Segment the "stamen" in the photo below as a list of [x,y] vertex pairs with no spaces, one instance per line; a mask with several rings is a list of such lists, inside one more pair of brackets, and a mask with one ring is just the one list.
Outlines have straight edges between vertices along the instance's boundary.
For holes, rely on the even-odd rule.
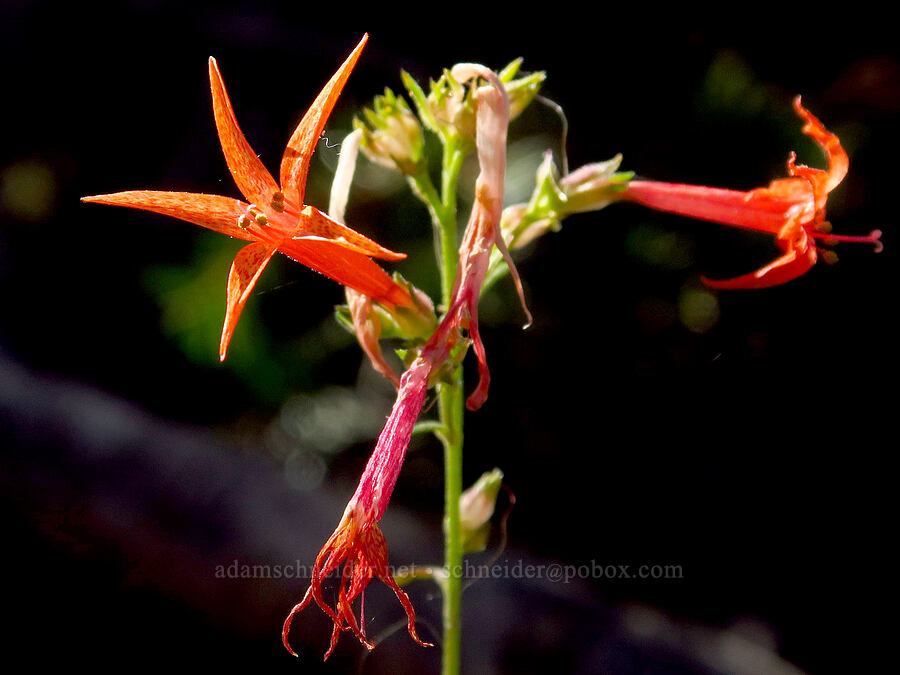
[[838,260],[837,254],[833,251],[826,249],[821,249],[817,248],[818,253],[821,261],[829,265],[835,264]]
[[273,194],[271,202],[271,206],[274,210],[279,212],[283,212],[285,207],[284,202],[284,195],[282,191],[277,191]]
[[822,240],[825,245],[832,246],[840,242],[853,243],[866,243],[874,245],[876,253],[883,251],[883,245],[880,239],[882,235],[882,230],[874,230],[867,235],[863,236],[845,235],[838,235],[822,232],[810,232],[811,236],[818,240]]
[[251,222],[250,217],[249,219],[247,215],[243,215],[238,218],[238,226],[242,229],[246,230],[250,228]]
[[267,217],[262,213],[257,212],[254,217],[257,224],[262,226],[267,224]]

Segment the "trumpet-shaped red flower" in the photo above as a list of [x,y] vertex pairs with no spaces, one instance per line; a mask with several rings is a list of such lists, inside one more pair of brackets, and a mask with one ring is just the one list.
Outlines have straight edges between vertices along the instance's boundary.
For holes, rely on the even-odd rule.
[[[386,542],[378,524],[388,504],[403,462],[415,422],[423,405],[432,364],[420,356],[402,376],[396,402],[361,478],[356,491],[347,506],[339,524],[316,558],[310,585],[301,601],[290,612],[283,626],[283,643],[289,652],[296,655],[289,642],[289,632],[293,618],[313,601],[331,618],[334,624],[330,645],[325,655],[325,660],[332,654],[342,630],[350,630],[370,651],[374,646],[365,633],[364,590],[375,576],[393,590],[407,614],[409,635],[421,646],[433,646],[419,639],[415,626],[415,613],[408,596],[397,584],[389,568]],[[321,583],[343,565],[337,602],[334,609],[324,601]],[[351,604],[360,596],[360,616],[358,621]]]
[[311,158],[329,116],[367,40],[366,34],[311,105],[289,140],[280,165],[280,181],[276,182],[252,149],[239,127],[215,59],[209,59],[209,72],[216,125],[226,161],[237,185],[248,202],[217,195],[139,190],[87,197],[83,201],[137,208],[175,217],[237,238],[252,242],[237,253],[228,276],[226,314],[220,344],[220,359],[224,359],[240,314],[257,280],[276,251],[280,251],[291,258],[391,308],[395,306],[410,307],[412,303],[407,289],[393,281],[369,256],[390,260],[402,260],[406,255],[388,250],[312,206],[303,203]]
[[746,192],[702,186],[631,180],[618,197],[652,208],[687,216],[774,234],[782,255],[757,271],[727,280],[703,280],[711,287],[723,289],[752,289],[773,286],[795,279],[808,271],[816,262],[821,252],[825,261],[837,260],[834,253],[822,248],[841,242],[872,243],[881,251],[880,231],[876,230],[865,236],[834,235],[824,216],[828,194],[842,181],[848,170],[849,160],[836,135],[828,131],[819,120],[803,107],[799,96],[794,99],[794,108],[805,123],[802,130],[821,147],[828,161],[828,169],[824,170],[796,164],[796,154],[792,152],[787,163],[789,178],[775,180],[767,187]]

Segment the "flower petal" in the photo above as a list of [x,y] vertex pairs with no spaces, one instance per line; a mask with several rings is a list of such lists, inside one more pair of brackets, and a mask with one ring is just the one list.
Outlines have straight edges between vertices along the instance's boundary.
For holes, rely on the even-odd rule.
[[426,395],[428,379],[435,365],[420,355],[402,376],[395,403],[366,466],[350,503],[360,515],[360,527],[367,528],[382,518],[396,483],[411,437],[415,423],[422,409]]
[[270,203],[274,194],[279,191],[279,187],[249,144],[239,127],[216,61],[212,56],[209,60],[209,75],[212,94],[214,115],[220,141],[226,161],[237,186],[249,202],[262,206]]
[[390,306],[413,307],[413,303],[408,291],[389,276],[386,272],[367,256],[352,249],[340,242],[314,237],[302,237],[284,240],[277,246],[281,252],[304,265],[340,283],[368,296],[374,301]]
[[817,252],[815,247],[802,229],[799,234],[799,238],[794,245],[783,244],[784,254],[768,265],[752,273],[726,280],[711,280],[705,277],[701,277],[702,281],[710,287],[723,290],[738,289],[759,289],[779,285],[785,283],[801,276],[810,270],[817,261]]
[[483,405],[487,398],[490,384],[490,371],[487,363],[486,352],[479,331],[477,313],[471,317],[468,323],[468,329],[478,364],[479,381],[476,387],[469,395],[466,400],[466,408],[471,411],[476,411]]
[[280,168],[280,181],[286,200],[298,204],[303,204],[307,177],[311,158],[329,116],[368,38],[366,33],[353,51],[326,85],[307,111],[287,144]]
[[303,237],[311,235],[334,241],[348,249],[356,251],[365,255],[393,261],[406,259],[406,254],[391,251],[345,225],[339,222],[313,206],[306,205],[300,213],[297,231],[293,238]]
[[400,388],[400,377],[388,363],[385,359],[379,343],[379,339],[381,332],[381,324],[373,311],[371,298],[356,291],[349,287],[345,287],[345,294],[350,312],[356,336],[361,347],[369,359],[371,364],[375,370],[392,382],[395,388]]
[[80,201],[121,206],[149,211],[177,218],[239,239],[252,240],[253,236],[238,226],[238,221],[246,212],[249,205],[239,200],[217,195],[194,193],[138,190],[84,197]]
[[801,97],[797,96],[793,102],[795,110],[800,117],[806,122],[801,131],[816,141],[825,154],[829,165],[823,187],[825,194],[833,190],[845,177],[849,168],[849,159],[846,151],[842,148],[839,138],[834,134],[828,131],[818,119],[802,106]]
[[787,178],[773,181],[768,187],[746,192],[712,187],[651,181],[631,180],[621,194],[621,198],[647,207],[688,217],[776,234],[795,209],[813,205],[813,197],[809,182],[802,178]]
[[219,351],[220,360],[224,361],[229,343],[243,308],[259,277],[277,249],[275,245],[263,242],[255,242],[243,248],[236,255],[230,270],[227,285],[227,301],[225,318]]

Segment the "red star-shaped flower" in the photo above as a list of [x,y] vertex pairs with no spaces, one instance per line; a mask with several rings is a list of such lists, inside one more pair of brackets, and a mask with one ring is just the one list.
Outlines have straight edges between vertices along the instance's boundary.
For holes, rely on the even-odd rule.
[[280,165],[280,185],[274,179],[254,152],[239,127],[215,59],[209,59],[209,72],[216,125],[226,161],[237,185],[248,202],[217,195],[139,190],[87,197],[83,201],[137,208],[175,217],[241,239],[252,242],[238,252],[230,270],[227,285],[227,306],[219,353],[223,361],[240,314],[255,284],[271,258],[278,251],[391,309],[396,306],[411,307],[412,303],[407,289],[393,281],[369,256],[390,260],[402,260],[406,255],[388,250],[312,206],[303,203],[311,158],[329,116],[367,40],[366,34],[311,105],[289,140]]

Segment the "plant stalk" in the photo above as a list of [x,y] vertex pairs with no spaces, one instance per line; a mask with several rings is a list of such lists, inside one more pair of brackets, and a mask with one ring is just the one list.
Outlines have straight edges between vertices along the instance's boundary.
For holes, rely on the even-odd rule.
[[[443,443],[445,464],[444,575],[440,584],[443,596],[442,675],[459,675],[461,655],[461,608],[463,552],[459,504],[462,488],[462,465],[464,392],[462,367],[458,366],[449,381],[438,385],[438,406],[440,422],[434,433]],[[435,233],[436,255],[441,275],[441,299],[445,311],[449,311],[457,272],[458,261],[457,222],[457,184],[465,153],[450,139],[445,138],[442,157],[440,195],[425,172],[412,177],[410,181],[414,191],[426,205],[431,216]]]
[[443,588],[443,620],[442,675],[457,675],[460,671],[462,570],[463,554],[459,504],[462,491],[463,418],[464,402],[462,379],[462,369],[460,365],[454,374],[453,384],[441,384],[438,391],[440,416],[445,428],[442,438],[444,446],[445,470],[445,512],[444,523],[445,555],[444,559],[445,573]]

